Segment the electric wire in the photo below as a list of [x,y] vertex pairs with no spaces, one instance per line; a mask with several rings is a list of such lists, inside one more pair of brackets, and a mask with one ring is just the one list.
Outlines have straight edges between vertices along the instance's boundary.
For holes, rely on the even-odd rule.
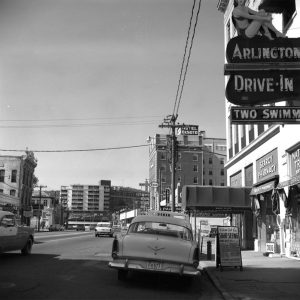
[[190,46],[189,48],[189,52],[186,64],[185,71],[183,78],[180,94],[177,106],[175,115],[178,115],[179,107],[181,102],[183,90],[185,82],[187,72],[189,64],[191,53],[191,52],[193,45],[196,29],[198,22],[199,15],[201,6],[201,0],[199,0],[197,12],[195,21],[193,30],[193,34],[191,40]]
[[196,5],[196,0],[194,0],[193,3],[192,11],[190,19],[189,24],[188,32],[185,45],[184,53],[181,66],[180,74],[179,78],[178,83],[175,100],[173,111],[173,115],[175,114],[176,106],[177,104],[179,91],[181,83],[182,76],[185,60],[186,56],[187,48],[189,41],[190,34],[192,23],[194,13],[195,3]]
[[[81,149],[75,149],[57,150],[29,150],[35,153],[51,153],[57,152],[55,153],[68,152],[88,152],[97,151],[116,150],[126,149],[135,148],[139,148],[149,146],[148,144],[144,144],[142,145],[124,146],[117,147],[99,148]],[[0,149],[0,151],[7,152],[24,152],[28,151],[28,149],[24,150],[8,149]]]

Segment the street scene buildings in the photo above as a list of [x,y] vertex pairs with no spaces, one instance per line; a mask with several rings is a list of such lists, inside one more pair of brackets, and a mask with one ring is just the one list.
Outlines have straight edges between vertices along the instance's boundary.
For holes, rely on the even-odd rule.
[[[273,251],[289,256],[300,256],[300,208],[299,204],[300,188],[300,173],[299,154],[300,150],[299,124],[288,124],[284,121],[275,123],[267,122],[248,122],[233,125],[230,110],[234,105],[226,100],[227,140],[227,161],[225,165],[228,185],[234,187],[251,187],[251,193],[253,216],[252,233],[255,240],[255,250],[263,252]],[[300,18],[296,12],[300,9],[299,1],[251,1],[246,1],[253,10],[263,9],[273,13],[273,24],[278,28],[282,28],[289,38],[300,37]],[[233,1],[220,0],[217,7],[224,15],[224,26],[225,48],[230,39],[238,34],[233,22],[232,12],[234,8]],[[274,106],[299,106],[299,101],[278,101]],[[263,99],[264,93],[259,96]]]

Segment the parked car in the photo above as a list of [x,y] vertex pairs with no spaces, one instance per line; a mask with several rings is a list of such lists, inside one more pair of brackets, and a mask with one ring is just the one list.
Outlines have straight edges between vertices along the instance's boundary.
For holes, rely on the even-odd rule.
[[83,224],[79,224],[78,226],[77,224],[76,231],[85,231],[86,230],[84,225]]
[[62,225],[58,224],[53,224],[49,226],[49,231],[64,231],[65,229],[66,228]]
[[135,217],[132,221],[126,234],[119,237],[115,237],[112,248],[112,261],[109,262],[109,267],[114,268],[118,270],[118,279],[122,280],[126,279],[128,271],[139,271],[175,274],[192,277],[201,274],[197,268],[199,264],[199,250],[198,245],[193,239],[192,228],[187,218],[182,214],[162,211],[150,211],[148,215],[142,215]]
[[16,250],[21,250],[22,255],[27,255],[31,254],[32,247],[34,242],[34,229],[26,226],[19,225],[17,220],[14,214],[10,212],[4,211],[0,211],[0,253]]
[[102,236],[100,235],[105,236],[105,235],[108,236],[113,237],[114,232],[112,228],[112,226],[110,222],[98,222],[95,228],[95,237]]

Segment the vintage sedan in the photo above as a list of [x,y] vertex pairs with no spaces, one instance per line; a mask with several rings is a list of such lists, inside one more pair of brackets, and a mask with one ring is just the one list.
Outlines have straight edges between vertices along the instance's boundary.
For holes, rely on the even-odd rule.
[[158,211],[151,211],[146,215],[142,215],[135,217],[130,225],[126,234],[120,237],[115,237],[112,247],[112,261],[109,262],[109,267],[114,268],[118,270],[118,279],[122,280],[126,279],[128,271],[139,271],[177,274],[181,276],[192,277],[199,275],[200,271],[197,269],[199,264],[199,249],[198,244],[194,241],[190,223],[188,219],[182,214],[170,212]]
[[32,247],[34,240],[34,229],[27,226],[18,225],[18,223],[14,214],[10,212],[4,211],[0,211],[0,253],[9,251],[20,250],[23,255],[27,255],[31,253]]

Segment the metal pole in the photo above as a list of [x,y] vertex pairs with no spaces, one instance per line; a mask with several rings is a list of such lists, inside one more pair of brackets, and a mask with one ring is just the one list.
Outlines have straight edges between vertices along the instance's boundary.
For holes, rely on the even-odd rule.
[[172,207],[171,209],[174,213],[175,209],[175,174],[176,170],[175,165],[175,145],[176,141],[175,128],[175,123],[176,119],[174,115],[172,118],[172,156],[171,165],[172,163],[171,185],[172,199]]

